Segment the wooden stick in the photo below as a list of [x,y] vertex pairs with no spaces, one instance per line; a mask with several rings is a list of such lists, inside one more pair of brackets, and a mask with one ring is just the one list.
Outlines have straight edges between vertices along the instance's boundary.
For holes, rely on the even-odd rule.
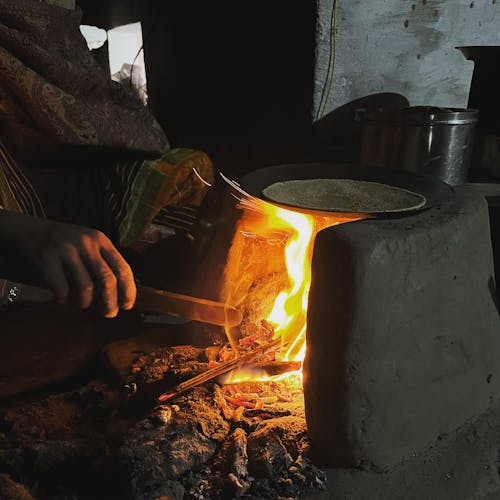
[[158,401],[164,402],[178,396],[188,390],[215,378],[243,365],[247,364],[257,357],[258,355],[266,352],[281,343],[281,339],[277,339],[273,341],[258,347],[236,359],[223,363],[218,366],[209,369],[204,372],[181,383],[174,387],[171,392],[161,394],[158,398]]

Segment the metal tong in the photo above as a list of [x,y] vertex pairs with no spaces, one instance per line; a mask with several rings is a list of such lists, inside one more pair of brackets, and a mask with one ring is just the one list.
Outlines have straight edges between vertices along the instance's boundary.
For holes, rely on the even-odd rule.
[[216,325],[232,327],[239,325],[242,320],[242,314],[234,307],[220,302],[176,293],[144,286],[138,284],[137,289],[136,307],[143,311],[167,314]]

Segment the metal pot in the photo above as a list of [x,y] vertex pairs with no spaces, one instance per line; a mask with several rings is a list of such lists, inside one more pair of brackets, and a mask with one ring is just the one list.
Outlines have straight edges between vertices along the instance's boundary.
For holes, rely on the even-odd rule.
[[394,111],[378,111],[366,114],[363,120],[362,131],[361,164],[388,167],[430,175],[451,185],[461,184],[466,181],[472,153],[476,126],[479,112],[473,109],[440,108],[432,107],[410,107]]

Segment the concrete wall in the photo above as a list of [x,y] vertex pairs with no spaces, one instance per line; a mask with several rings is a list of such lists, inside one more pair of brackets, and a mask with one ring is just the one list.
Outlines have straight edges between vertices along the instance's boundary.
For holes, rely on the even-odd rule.
[[[334,109],[355,99],[379,92],[393,92],[406,96],[412,105],[466,106],[473,67],[473,63],[466,60],[455,47],[462,45],[500,45],[500,2],[491,0],[318,0],[317,51],[313,115],[317,118]],[[335,5],[335,16],[331,15]]]

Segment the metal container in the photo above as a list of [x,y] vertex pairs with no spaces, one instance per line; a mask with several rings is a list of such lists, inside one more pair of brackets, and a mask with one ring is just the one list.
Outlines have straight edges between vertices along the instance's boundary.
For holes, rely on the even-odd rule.
[[361,164],[390,167],[433,176],[451,185],[456,185],[466,182],[472,154],[475,132],[479,111],[472,109],[440,108],[432,107],[410,107],[394,111],[378,111],[366,114],[363,120],[362,133]]

